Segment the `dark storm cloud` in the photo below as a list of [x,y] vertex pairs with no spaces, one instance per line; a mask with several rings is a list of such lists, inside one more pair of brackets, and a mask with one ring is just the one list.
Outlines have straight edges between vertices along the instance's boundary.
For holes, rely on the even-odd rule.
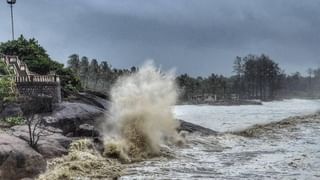
[[[206,75],[212,72],[216,73],[231,74],[234,57],[238,55],[243,56],[249,53],[266,53],[285,69],[290,72],[299,70],[304,72],[308,67],[320,66],[320,1],[314,0],[305,1],[291,0],[265,1],[244,0],[240,1],[236,0],[221,1],[203,0],[158,0],[154,1],[146,0],[125,0],[121,1],[97,0],[73,0],[65,1],[59,0],[51,1],[47,0],[39,1],[34,0],[18,1],[16,7],[16,15],[17,33],[24,34],[28,37],[35,37],[47,48],[50,55],[55,59],[65,62],[68,55],[75,52],[84,55],[102,60],[108,60],[114,67],[128,67],[141,64],[145,60],[149,58],[154,59],[157,64],[165,68],[176,67],[179,73],[186,72],[196,75]],[[9,9],[4,2],[0,7],[0,14],[4,22],[0,30],[0,40],[4,41],[10,38]]]

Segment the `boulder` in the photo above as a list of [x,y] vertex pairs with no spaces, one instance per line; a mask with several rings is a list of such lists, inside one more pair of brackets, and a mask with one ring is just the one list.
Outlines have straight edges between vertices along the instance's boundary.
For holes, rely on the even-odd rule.
[[3,108],[0,113],[0,119],[3,118],[7,117],[20,116],[22,115],[22,111],[19,104],[17,103],[11,103],[3,105]]
[[[62,135],[62,131],[58,129],[50,129],[50,131],[46,131],[44,136],[41,136],[37,144],[37,151],[45,158],[52,158],[60,156],[68,153],[67,149],[72,141],[72,139],[64,136]],[[28,127],[25,125],[21,126],[15,126],[11,128],[10,129],[9,133],[21,139],[26,141],[27,143],[29,140],[29,134]]]
[[61,134],[59,134],[55,133],[55,134],[40,139],[37,145],[37,149],[40,154],[41,154],[46,158],[53,158],[58,157],[63,155],[68,154],[68,148],[71,142],[72,142],[71,138],[66,137]]
[[99,135],[99,131],[92,125],[87,124],[83,124],[79,126],[76,132],[77,133],[72,136],[81,137],[98,137]]
[[181,125],[177,128],[178,132],[182,131],[186,131],[190,133],[200,133],[202,135],[206,135],[204,136],[211,135],[216,135],[219,133],[215,131],[208,128],[203,127],[192,123],[181,120],[178,120],[180,124]]
[[24,178],[32,178],[46,170],[46,162],[44,158],[37,152],[29,146],[27,142],[16,137],[8,135],[9,134],[2,133],[0,136],[0,179],[12,180]]
[[104,116],[104,109],[95,106],[82,103],[76,103],[64,102],[59,104],[58,104],[50,115],[44,117],[46,125],[61,129],[62,129],[63,133],[63,134],[67,134],[71,132],[75,134],[77,130],[81,124],[95,124],[96,120],[96,119],[101,118]]

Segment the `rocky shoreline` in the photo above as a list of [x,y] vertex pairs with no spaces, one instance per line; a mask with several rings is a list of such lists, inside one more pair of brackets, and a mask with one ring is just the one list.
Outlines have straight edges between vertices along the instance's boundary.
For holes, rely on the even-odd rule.
[[[106,118],[106,113],[105,113],[109,106],[109,102],[105,99],[92,95],[80,94],[76,100],[61,103],[53,107],[53,112],[44,116],[46,126],[51,128],[49,135],[41,137],[36,148],[36,150],[30,147],[28,143],[29,137],[27,125],[19,125],[11,127],[5,126],[0,127],[0,176],[6,179],[10,179],[31,178],[46,170],[47,160],[68,154],[68,149],[71,143],[79,138],[100,139],[99,124],[102,120]],[[185,131],[191,133],[195,133],[196,132],[202,135],[212,135],[217,134],[216,132],[211,130],[179,119],[180,126],[176,131]],[[7,113],[13,113],[15,114],[20,112],[18,104],[14,104],[15,110],[14,112],[4,112]],[[80,99],[86,96],[85,100]]]
[[309,115],[301,116],[296,116],[287,118],[277,122],[274,122],[266,124],[259,125],[255,125],[244,130],[237,131],[235,132],[230,132],[233,134],[248,137],[259,137],[267,135],[273,135],[275,131],[279,131],[281,129],[285,129],[289,131],[291,130],[289,129],[295,129],[295,127],[299,124],[316,123],[320,123],[320,112],[317,112],[317,113]]
[[[0,127],[0,177],[7,179],[31,178],[35,177],[46,170],[48,160],[54,158],[60,157],[69,153],[70,144],[76,140],[84,138],[91,139],[98,144],[102,142],[98,127],[101,121],[105,119],[107,114],[106,112],[110,103],[106,99],[93,95],[87,96],[86,94],[82,94],[75,100],[67,102],[62,102],[61,104],[54,106],[52,113],[48,114],[44,117],[46,126],[50,129],[49,135],[42,137],[37,146],[36,150],[30,147],[28,143],[28,130],[26,125],[21,125],[10,127]],[[298,123],[306,123],[316,121],[320,121],[320,113],[298,117],[290,117],[279,122],[271,123],[264,125],[256,125],[243,131],[235,132],[230,132],[236,135],[250,137],[263,135],[263,133],[271,131],[283,128],[293,128]],[[202,136],[219,135],[219,133],[210,129],[181,120],[178,120],[180,125],[177,129],[178,132],[196,133]],[[86,96],[85,101],[81,100],[81,96]],[[14,109],[19,111],[18,106]]]

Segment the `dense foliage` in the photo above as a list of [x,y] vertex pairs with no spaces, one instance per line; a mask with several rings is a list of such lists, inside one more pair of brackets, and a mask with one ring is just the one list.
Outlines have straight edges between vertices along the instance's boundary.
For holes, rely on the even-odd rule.
[[12,76],[11,76],[9,71],[4,63],[0,61],[0,102],[4,101],[13,100],[15,96],[15,86],[13,81]]
[[[202,102],[209,99],[212,101],[219,100],[259,99],[264,100],[271,100],[283,98],[298,97],[319,97],[320,81],[320,69],[314,70],[309,70],[309,77],[304,77],[297,73],[290,75],[286,75],[276,62],[269,57],[263,54],[258,56],[250,54],[244,57],[236,57],[233,68],[235,75],[228,77],[216,74],[212,74],[207,77],[192,77],[187,74],[183,74],[177,77],[177,83],[180,89],[181,101]],[[86,56],[80,58],[78,54],[69,55],[68,66],[71,70],[80,80],[84,88],[97,91],[108,92],[111,86],[118,77],[139,71],[135,66],[130,69],[117,69],[113,68],[105,61],[98,62],[96,59],[89,60]]]
[[249,98],[262,99],[264,100],[269,99],[273,99],[277,90],[279,90],[281,83],[281,76],[282,72],[277,63],[276,63],[267,56],[263,54],[261,56],[249,55],[243,58],[237,57],[234,63],[234,71],[236,74],[236,80],[234,86],[234,92],[240,95],[240,97]]
[[12,79],[9,77],[1,77],[0,80],[0,102],[9,100],[9,101],[13,99],[15,96],[15,95],[12,85]]
[[177,77],[177,82],[182,91],[181,99],[184,101],[198,101],[202,102],[211,97],[211,100],[259,99],[264,100],[270,100],[295,97],[312,98],[320,98],[320,68],[314,70],[310,69],[308,71],[309,77],[304,77],[298,72],[291,75],[286,75],[282,69],[270,58],[263,54],[259,56],[255,55],[250,55],[243,57],[236,57],[233,67],[235,75],[230,77],[225,77],[220,75],[212,74],[208,77],[200,77],[194,78],[184,74]]
[[15,55],[17,56],[27,64],[30,70],[31,71],[40,74],[47,74],[51,71],[54,71],[63,67],[63,64],[61,64],[51,59],[44,48],[38,43],[38,41],[33,38],[28,40],[26,39],[21,35],[17,40],[14,40],[3,43],[0,44],[0,52],[7,55]]
[[137,71],[137,67],[133,67],[129,70],[125,69],[118,69],[112,68],[110,64],[107,63],[109,62],[103,61],[99,62],[95,59],[93,59],[89,61],[89,58],[85,56],[81,57],[77,54],[72,54],[71,56],[70,54],[68,61],[67,60],[68,67],[79,79],[81,82],[82,86],[86,89],[98,91],[103,92],[108,92],[111,86],[116,80],[119,76],[126,75]]
[[[181,101],[189,101],[198,100],[203,101],[207,99],[218,100],[251,99],[271,100],[279,98],[298,97],[320,97],[320,68],[316,69],[309,69],[307,78],[303,76],[298,72],[291,75],[285,74],[278,64],[269,57],[263,54],[258,56],[250,54],[244,57],[236,57],[233,68],[235,73],[232,77],[227,77],[220,75],[212,74],[207,77],[192,77],[187,74],[183,74],[177,77],[177,83],[181,91]],[[60,77],[62,86],[66,89],[73,91],[77,91],[83,89],[104,92],[108,92],[113,83],[121,76],[130,74],[139,70],[135,66],[130,69],[118,69],[114,68],[107,62],[94,59],[89,60],[85,55],[81,57],[77,54],[70,55],[65,69],[62,64],[51,59],[44,48],[34,39],[27,40],[21,35],[17,40],[5,42],[0,44],[0,53],[19,56],[28,66],[30,70],[39,74],[46,74],[54,70]],[[10,78],[1,78],[0,83],[0,97],[9,96],[7,88],[10,83]],[[0,75],[6,73],[5,66],[0,64]]]

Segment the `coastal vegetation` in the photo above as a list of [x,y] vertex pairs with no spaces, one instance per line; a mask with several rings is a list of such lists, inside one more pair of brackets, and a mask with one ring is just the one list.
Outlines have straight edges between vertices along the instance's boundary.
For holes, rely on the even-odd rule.
[[[264,54],[258,55],[250,54],[244,57],[236,57],[234,61],[233,70],[233,74],[229,77],[213,73],[206,77],[193,77],[186,73],[177,76],[176,81],[180,90],[180,102],[201,103],[223,101],[235,101],[257,99],[268,101],[278,99],[298,97],[309,98],[316,98],[320,97],[319,91],[320,87],[320,68],[308,69],[305,74],[299,72],[288,74],[270,57]],[[71,92],[86,91],[95,91],[108,94],[111,87],[119,77],[134,73],[140,69],[134,66],[128,69],[121,69],[113,68],[109,62],[105,61],[101,61],[76,54],[71,54],[68,59],[66,67],[62,64],[50,58],[45,49],[40,45],[36,39],[27,39],[21,35],[17,40],[5,42],[0,44],[0,53],[11,55],[16,55],[26,63],[31,71],[40,74],[54,73],[60,76],[61,82],[63,89]],[[13,91],[8,91],[7,88],[12,88],[12,82],[10,82],[10,78],[2,75],[1,81],[0,98],[11,97]],[[6,70],[4,64],[0,64],[0,74],[5,74]]]
[[14,80],[13,82],[12,72],[10,72],[10,71],[4,63],[0,61],[0,102],[10,101],[14,100],[16,94],[15,89]]
[[316,69],[308,69],[308,76],[304,76],[299,72],[291,74],[286,74],[275,61],[265,54],[257,55],[250,54],[244,57],[236,57],[233,68],[234,75],[227,77],[220,75],[212,74],[207,77],[192,77],[187,74],[183,74],[177,77],[177,82],[183,93],[182,100],[188,102],[195,102],[199,101],[202,103],[209,98],[214,101],[234,100],[237,101],[243,99],[259,99],[265,101],[287,98],[320,98],[320,68]]
[[[295,97],[314,98],[319,97],[320,81],[320,69],[308,69],[308,76],[304,76],[298,72],[289,75],[284,72],[275,61],[265,54],[257,55],[250,54],[242,58],[237,56],[234,62],[234,75],[228,77],[212,73],[207,77],[193,77],[187,74],[182,74],[177,77],[176,80],[181,92],[180,100],[186,102],[194,102],[198,101],[202,102],[209,97],[213,100],[228,100],[251,99],[270,100]],[[68,67],[80,80],[83,88],[103,92],[109,92],[110,88],[120,76],[132,74],[139,70],[136,66],[129,69],[119,69],[113,68],[108,62],[104,61],[99,62],[95,59],[90,60],[85,56],[80,57],[77,53],[69,56]]]

